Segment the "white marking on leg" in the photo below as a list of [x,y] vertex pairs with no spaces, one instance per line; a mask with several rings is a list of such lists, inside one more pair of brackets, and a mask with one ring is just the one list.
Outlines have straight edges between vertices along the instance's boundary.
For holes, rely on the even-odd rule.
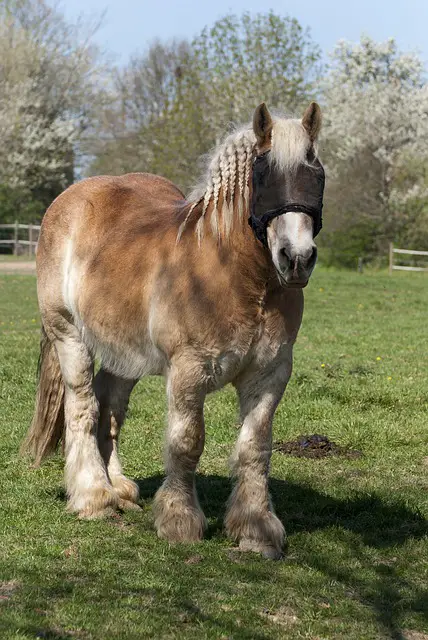
[[282,396],[291,372],[291,363],[292,345],[285,345],[275,367],[260,373],[255,372],[237,383],[240,400],[241,416],[243,423],[232,460],[234,474],[236,478],[236,483],[230,498],[226,518],[226,528],[230,536],[239,541],[241,550],[258,551],[269,557],[276,558],[280,557],[285,534],[283,526],[273,511],[268,490],[268,473],[272,447],[272,422],[275,410]]
[[66,425],[65,446],[66,465],[65,469],[66,485],[69,501],[69,508],[85,517],[92,517],[99,514],[109,506],[115,506],[117,499],[108,479],[106,469],[99,450],[96,433],[98,414],[98,406],[92,386],[92,361],[86,346],[80,342],[77,329],[70,326],[70,333],[74,337],[66,336],[56,344],[61,370],[65,384],[65,421]]

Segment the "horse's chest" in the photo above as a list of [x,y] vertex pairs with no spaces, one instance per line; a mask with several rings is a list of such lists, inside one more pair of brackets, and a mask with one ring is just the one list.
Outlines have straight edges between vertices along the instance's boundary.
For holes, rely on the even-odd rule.
[[204,357],[204,372],[206,376],[209,390],[216,390],[233,381],[247,369],[258,370],[262,371],[276,361],[280,364],[281,354],[288,345],[292,346],[294,340],[290,340],[284,332],[271,333],[262,325],[251,341],[247,340],[237,341],[227,349],[216,355],[211,354]]
[[220,389],[235,378],[241,368],[243,358],[241,353],[237,350],[230,349],[215,355],[206,355],[203,362],[203,374],[206,382],[207,390],[214,391]]

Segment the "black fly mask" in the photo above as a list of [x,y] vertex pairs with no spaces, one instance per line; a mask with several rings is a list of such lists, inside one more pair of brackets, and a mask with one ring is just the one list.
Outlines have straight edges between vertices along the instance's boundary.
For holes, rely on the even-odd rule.
[[287,212],[302,212],[308,214],[313,219],[313,237],[317,235],[322,227],[323,194],[325,181],[324,169],[318,159],[314,158],[311,164],[300,164],[295,171],[282,172],[270,160],[270,150],[260,155],[256,156],[253,162],[251,215],[248,221],[256,237],[267,247],[267,226],[275,218]]

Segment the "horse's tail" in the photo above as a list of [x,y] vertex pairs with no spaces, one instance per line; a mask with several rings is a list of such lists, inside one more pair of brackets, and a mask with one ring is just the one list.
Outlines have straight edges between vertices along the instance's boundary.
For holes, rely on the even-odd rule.
[[49,339],[43,326],[40,342],[40,353],[38,367],[38,385],[33,418],[26,438],[21,447],[21,453],[28,452],[34,459],[36,467],[40,464],[44,458],[55,450],[63,434],[64,428],[64,386],[57,353],[54,345]]

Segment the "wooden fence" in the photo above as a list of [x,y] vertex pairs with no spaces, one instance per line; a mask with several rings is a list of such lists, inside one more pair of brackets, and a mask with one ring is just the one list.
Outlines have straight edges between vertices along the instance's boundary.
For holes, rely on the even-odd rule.
[[[25,251],[30,256],[35,254],[41,226],[31,224],[27,225],[16,222],[11,224],[0,224],[0,246],[12,247],[14,255],[19,255]],[[3,235],[9,235],[13,236],[10,238],[4,238]],[[6,230],[6,234],[1,233],[3,229]],[[26,232],[28,233],[22,233],[22,231]]]
[[428,272],[428,266],[420,266],[408,265],[396,264],[394,261],[394,256],[397,254],[409,256],[424,257],[426,258],[426,262],[428,263],[428,251],[412,250],[395,248],[392,243],[390,243],[389,250],[389,273],[392,274],[393,270],[414,271],[424,272],[422,271]]

